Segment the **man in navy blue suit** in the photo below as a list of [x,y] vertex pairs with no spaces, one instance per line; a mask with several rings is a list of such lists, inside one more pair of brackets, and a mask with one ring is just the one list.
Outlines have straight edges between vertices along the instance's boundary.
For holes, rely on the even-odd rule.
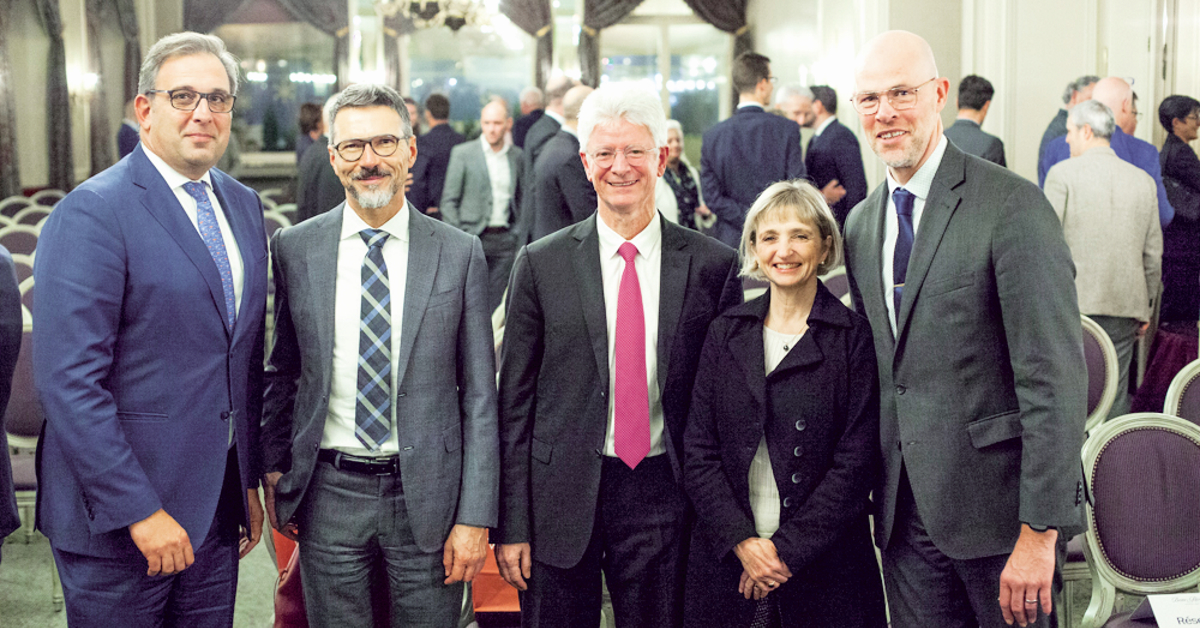
[[[8,250],[0,245],[0,408],[6,408],[11,390],[11,381],[19,353],[22,331],[22,317],[20,295],[12,258]],[[0,542],[21,525],[15,499],[13,478],[3,418],[0,414]]]
[[804,177],[805,169],[801,149],[799,127],[788,119],[768,113],[764,108],[771,100],[775,79],[771,74],[769,57],[748,51],[735,60],[732,76],[733,84],[739,95],[738,110],[733,116],[709,129],[703,136],[701,164],[702,187],[707,205],[719,217],[711,235],[732,247],[738,247],[746,212],[757,196],[768,186],[776,181]]
[[126,159],[80,185],[60,202],[41,230],[35,274],[39,299],[34,316],[33,369],[47,422],[39,445],[38,526],[50,540],[62,582],[69,625],[73,627],[146,626],[231,627],[239,561],[258,541],[264,516],[257,489],[262,472],[259,451],[267,255],[262,206],[255,193],[214,167],[228,144],[239,75],[236,62],[217,37],[187,32],[164,37],[151,48],[141,68],[136,108],[142,143]]
[[434,93],[425,100],[425,115],[429,128],[418,142],[419,152],[412,169],[413,183],[406,193],[408,200],[421,211],[431,216],[441,219],[439,205],[447,172],[452,148],[466,140],[449,125],[450,111],[450,101],[446,96]]
[[814,86],[810,88],[812,95],[810,126],[815,131],[808,144],[804,162],[809,179],[821,190],[840,227],[844,227],[846,218],[852,208],[867,196],[867,185],[861,151],[858,140],[851,130],[839,122],[836,116],[837,108],[837,93],[829,86]]

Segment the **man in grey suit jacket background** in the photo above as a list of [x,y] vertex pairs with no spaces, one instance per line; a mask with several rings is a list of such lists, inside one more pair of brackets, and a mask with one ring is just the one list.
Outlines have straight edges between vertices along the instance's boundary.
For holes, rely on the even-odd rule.
[[486,261],[478,239],[426,216],[405,201],[401,188],[417,152],[404,102],[394,90],[382,85],[357,84],[341,92],[331,107],[330,158],[347,191],[345,204],[304,223],[278,232],[271,243],[276,289],[275,341],[268,368],[263,431],[268,513],[273,526],[299,541],[301,572],[309,622],[315,626],[372,626],[369,579],[373,563],[382,561],[390,588],[392,626],[451,627],[458,618],[464,585],[481,569],[487,549],[487,528],[496,525],[498,468],[494,359],[490,318],[486,303]]
[[1056,568],[1056,541],[1082,531],[1080,453],[1087,395],[1080,323],[1070,255],[1054,212],[1035,185],[1005,169],[964,154],[943,137],[939,114],[948,98],[949,81],[939,76],[930,45],[913,33],[892,30],[868,42],[856,61],[854,104],[871,148],[887,166],[887,180],[849,214],[846,229],[847,264],[854,302],[873,327],[880,380],[883,481],[876,491],[876,540],[881,549],[892,627],[904,628],[1049,625]]
[[981,126],[986,118],[994,93],[994,88],[988,80],[975,75],[968,75],[960,81],[957,100],[958,106],[957,120],[943,132],[959,149],[968,154],[976,156],[1001,166],[1006,166],[1003,142],[997,137],[982,131]]
[[1052,167],[1047,175],[1045,193],[1058,215],[1077,270],[1075,282],[1080,310],[1103,328],[1115,345],[1119,366],[1117,396],[1109,413],[1110,418],[1128,413],[1130,409],[1129,382],[1133,346],[1138,336],[1145,331],[1151,316],[1151,301],[1160,283],[1163,237],[1158,218],[1157,191],[1154,180],[1139,168],[1120,159],[1109,145],[1116,126],[1112,111],[1100,101],[1089,100],[1076,105],[1069,114],[1066,139],[1071,149],[1071,158]]
[[446,181],[441,197],[440,208],[445,222],[480,238],[488,267],[488,308],[493,311],[501,302],[518,244],[515,228],[518,219],[524,162],[521,149],[508,143],[506,138],[512,122],[506,103],[502,100],[494,100],[482,108],[480,120],[482,132],[478,141],[469,141],[454,147],[451,152]]

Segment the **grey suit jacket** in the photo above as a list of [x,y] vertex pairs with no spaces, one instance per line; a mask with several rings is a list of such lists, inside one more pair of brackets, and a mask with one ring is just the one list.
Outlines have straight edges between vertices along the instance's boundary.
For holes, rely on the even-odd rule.
[[1003,142],[997,137],[982,131],[980,125],[971,120],[961,119],[956,119],[952,125],[945,129],[944,133],[959,149],[968,154],[976,156],[1001,166],[1006,166]]
[[[417,545],[425,552],[440,550],[453,524],[494,527],[497,517],[498,483],[498,444],[493,339],[487,302],[487,268],[479,240],[420,213],[410,204],[408,265],[398,363],[393,393],[405,500]],[[301,224],[277,232],[271,242],[275,287],[275,339],[267,370],[268,385],[264,402],[263,438],[265,471],[285,472],[276,489],[276,511],[280,525],[293,519],[312,477],[328,411],[334,331],[336,261],[343,211],[349,211],[344,204]]]
[[1157,189],[1154,180],[1141,169],[1120,159],[1112,148],[1093,148],[1082,155],[1056,164],[1048,173],[1044,191],[1059,217],[1078,272],[1075,283],[1081,312],[1085,314],[1123,317],[1149,321],[1151,313],[1150,300],[1156,294],[1161,277],[1163,238],[1158,218]]
[[[448,169],[439,207],[445,222],[474,235],[480,235],[488,225],[492,212],[493,198],[491,181],[481,140],[474,139],[455,146],[451,151]],[[510,171],[509,183],[512,194],[509,203],[508,226],[516,226],[519,214],[521,185],[524,161],[521,148],[510,146],[507,153],[507,160]]]
[[884,467],[883,484],[873,493],[879,511],[875,527],[877,543],[886,550],[893,528],[901,468],[906,470],[918,510],[935,545],[950,558],[967,559],[1010,553],[1023,523],[1058,527],[1065,538],[1082,529],[1082,489],[1079,453],[1082,444],[1087,387],[1071,257],[1053,210],[1035,185],[1013,173],[963,153],[951,144],[945,150],[917,229],[894,337],[884,299],[892,296],[881,276],[887,189],[885,182],[851,212],[846,227],[847,266],[856,310],[866,315],[874,332],[881,396],[881,445]]

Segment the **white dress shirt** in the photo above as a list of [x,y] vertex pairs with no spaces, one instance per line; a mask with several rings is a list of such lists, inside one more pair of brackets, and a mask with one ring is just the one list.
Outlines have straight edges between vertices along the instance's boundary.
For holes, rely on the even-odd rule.
[[564,125],[565,120],[564,116],[548,109],[544,109],[544,115],[549,117],[554,120],[558,122],[560,126]]
[[[944,154],[948,141],[944,135],[939,135],[939,142],[929,158],[906,184],[902,185],[895,181],[889,168],[887,172],[888,195],[885,216],[885,238],[882,250],[882,284],[885,288],[884,299],[894,336],[896,332],[896,312],[892,295],[894,290],[893,273],[893,259],[899,228],[893,194],[896,188],[902,187],[914,195],[913,220],[914,245],[912,251],[916,252],[917,236],[920,222],[932,182]],[[913,256],[910,255],[910,270]]]
[[494,151],[482,134],[480,140],[491,187],[492,205],[488,227],[508,227],[510,218],[509,213],[509,205],[512,195],[512,187],[511,170],[508,158],[510,146],[506,141],[500,151]]
[[386,456],[399,452],[396,428],[396,396],[398,364],[406,282],[409,234],[407,202],[401,210],[380,228],[389,234],[381,250],[387,269],[391,299],[390,311],[392,324],[391,345],[391,433],[382,444],[379,452],[369,452],[355,434],[355,424],[362,294],[362,265],[369,248],[360,235],[361,230],[372,228],[347,204],[344,209],[337,255],[332,370],[328,410],[320,447],[360,456]]
[[836,116],[830,116],[814,130],[813,136],[816,137],[818,136],[826,129],[836,120]]
[[[218,226],[221,233],[230,266],[235,298],[235,316],[240,309],[244,285],[244,265],[242,257],[228,220],[213,187],[210,173],[206,171],[198,180],[205,185],[206,193],[213,208]],[[145,154],[163,178],[180,203],[186,215],[199,234],[197,201],[182,187],[193,180],[174,169],[147,147],[143,146]]]
[[[655,215],[646,228],[630,240],[639,251],[633,262],[638,276],[645,319],[646,365],[649,399],[650,445],[648,457],[664,453],[663,433],[664,423],[661,395],[657,378],[657,349],[662,255],[661,250],[662,228],[659,216]],[[597,217],[596,222],[599,240],[600,258],[606,317],[609,380],[608,393],[607,426],[603,454],[615,457],[614,438],[615,344],[617,308],[620,283],[626,264],[617,251],[626,240]]]
[[[765,433],[760,442],[748,471],[749,499],[757,536],[769,540],[780,525],[781,511],[781,501],[776,480],[773,474]],[[765,363],[765,373],[769,375],[792,349],[803,334],[784,334],[770,329],[763,325],[763,336]]]

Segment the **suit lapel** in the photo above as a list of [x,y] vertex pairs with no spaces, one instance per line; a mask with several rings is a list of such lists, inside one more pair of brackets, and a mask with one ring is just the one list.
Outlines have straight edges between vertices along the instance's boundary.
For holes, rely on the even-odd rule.
[[580,302],[596,362],[596,368],[601,380],[600,390],[608,390],[609,384],[607,324],[600,260],[598,235],[595,222],[598,218],[594,214],[587,219],[577,224],[571,233],[577,242],[577,249],[573,258]]
[[669,363],[675,341],[675,334],[683,309],[689,274],[691,255],[686,249],[686,241],[677,230],[682,228],[656,214],[655,220],[660,220],[662,227],[660,290],[658,317],[657,368],[660,391],[666,384],[669,371]]
[[854,269],[854,280],[858,287],[862,302],[863,312],[875,326],[881,325],[886,328],[890,329],[885,299],[890,297],[890,289],[886,295],[882,279],[882,252],[885,230],[885,213],[887,209],[887,182],[881,184],[869,195],[860,211],[864,212],[864,227],[866,231],[864,237],[857,239],[862,242],[863,249],[861,257],[865,262],[864,267]]
[[[746,383],[759,408],[763,408],[765,393],[765,354],[762,333],[762,327],[769,304],[769,290],[767,294],[739,306],[727,313],[729,315],[739,315],[744,311],[749,314],[753,314],[754,318],[738,316],[738,327],[730,334],[727,346],[735,361],[739,365]],[[762,416],[760,413],[749,416]]]
[[408,205],[409,219],[409,233],[408,264],[403,307],[403,316],[396,382],[403,382],[417,333],[420,327],[433,286],[440,255],[441,241],[435,236],[431,220],[418,213],[411,203]]
[[[308,286],[312,293],[311,298],[305,299],[306,307],[315,307],[314,320],[319,321],[317,340],[317,353],[325,364],[332,365],[336,296],[337,260],[344,212],[346,207],[345,202],[313,219],[319,226],[313,234],[311,241],[305,243]],[[298,302],[293,308],[301,306]]]

